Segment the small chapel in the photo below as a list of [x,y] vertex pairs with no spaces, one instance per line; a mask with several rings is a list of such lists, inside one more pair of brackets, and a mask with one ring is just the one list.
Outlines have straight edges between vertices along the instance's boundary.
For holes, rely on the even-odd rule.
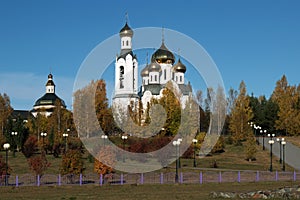
[[66,108],[66,104],[65,103],[61,98],[56,95],[55,90],[55,85],[53,80],[53,76],[51,73],[48,75],[48,79],[45,86],[45,93],[43,96],[36,100],[32,110],[30,111],[33,116],[36,117],[38,113],[45,115],[47,117],[49,117],[52,113],[54,109],[56,106],[56,102],[59,101],[59,102],[62,107],[62,108]]

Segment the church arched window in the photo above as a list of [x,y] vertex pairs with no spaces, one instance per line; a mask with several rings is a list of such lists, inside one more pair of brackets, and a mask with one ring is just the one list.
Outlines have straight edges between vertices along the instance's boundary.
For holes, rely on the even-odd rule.
[[164,69],[164,80],[166,80],[166,69]]
[[180,82],[182,82],[182,76],[180,76]]
[[132,75],[133,77],[133,91],[135,88],[135,65],[133,65],[133,71],[132,69],[133,73]]
[[120,66],[120,80],[119,78],[120,84],[120,88],[124,88],[124,66]]
[[127,40],[126,42],[126,46],[129,46],[129,41]]

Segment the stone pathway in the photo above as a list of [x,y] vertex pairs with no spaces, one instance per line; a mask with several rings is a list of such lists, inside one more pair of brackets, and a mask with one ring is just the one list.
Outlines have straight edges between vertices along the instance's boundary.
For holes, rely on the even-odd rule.
[[[297,170],[300,170],[300,148],[288,142],[287,142],[285,146],[285,162],[292,167]],[[273,145],[273,155],[275,155],[279,160],[280,156],[280,148],[279,144],[276,140],[276,138],[273,139],[275,139],[275,143]],[[270,151],[270,146],[267,142],[271,139],[267,137],[265,137],[264,142],[265,146],[265,150]],[[261,137],[260,136],[259,141],[261,146],[261,150],[263,147],[263,138]]]
[[293,187],[291,188],[281,188],[277,190],[256,191],[252,192],[243,193],[223,192],[212,192],[210,193],[210,197],[214,199],[214,198],[218,198],[218,199],[222,198],[227,199],[253,199],[300,199],[300,187]]

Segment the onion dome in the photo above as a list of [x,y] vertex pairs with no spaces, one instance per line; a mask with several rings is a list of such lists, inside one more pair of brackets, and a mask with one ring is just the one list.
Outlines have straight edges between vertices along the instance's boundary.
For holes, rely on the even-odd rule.
[[142,77],[146,77],[149,76],[149,66],[151,65],[146,65],[144,69],[141,71],[141,75]]
[[148,65],[149,71],[150,72],[161,72],[161,67],[158,63],[154,62],[153,62]]
[[185,73],[186,71],[186,66],[181,62],[180,57],[178,61],[173,67],[173,70],[176,72],[180,72]]
[[175,60],[175,58],[174,54],[170,51],[168,49],[165,45],[163,41],[159,49],[155,51],[155,52],[152,56],[151,60],[152,62],[157,61],[155,62],[159,63],[174,64]]
[[53,81],[53,75],[50,73],[48,76],[48,80],[46,84],[46,86],[55,86],[55,85]]
[[133,30],[128,26],[127,21],[125,25],[122,29],[121,29],[119,33],[120,35],[120,37],[128,36],[131,37],[133,36]]

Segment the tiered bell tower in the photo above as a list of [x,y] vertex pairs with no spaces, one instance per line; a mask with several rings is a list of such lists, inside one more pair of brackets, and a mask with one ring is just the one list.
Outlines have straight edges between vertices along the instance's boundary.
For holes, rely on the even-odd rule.
[[129,27],[127,21],[125,25],[119,32],[121,45],[121,49],[120,54],[116,57],[115,66],[115,92],[114,96],[113,101],[114,106],[122,107],[126,110],[131,101],[135,103],[138,99],[138,63],[136,57],[132,51],[132,44],[133,30]]

